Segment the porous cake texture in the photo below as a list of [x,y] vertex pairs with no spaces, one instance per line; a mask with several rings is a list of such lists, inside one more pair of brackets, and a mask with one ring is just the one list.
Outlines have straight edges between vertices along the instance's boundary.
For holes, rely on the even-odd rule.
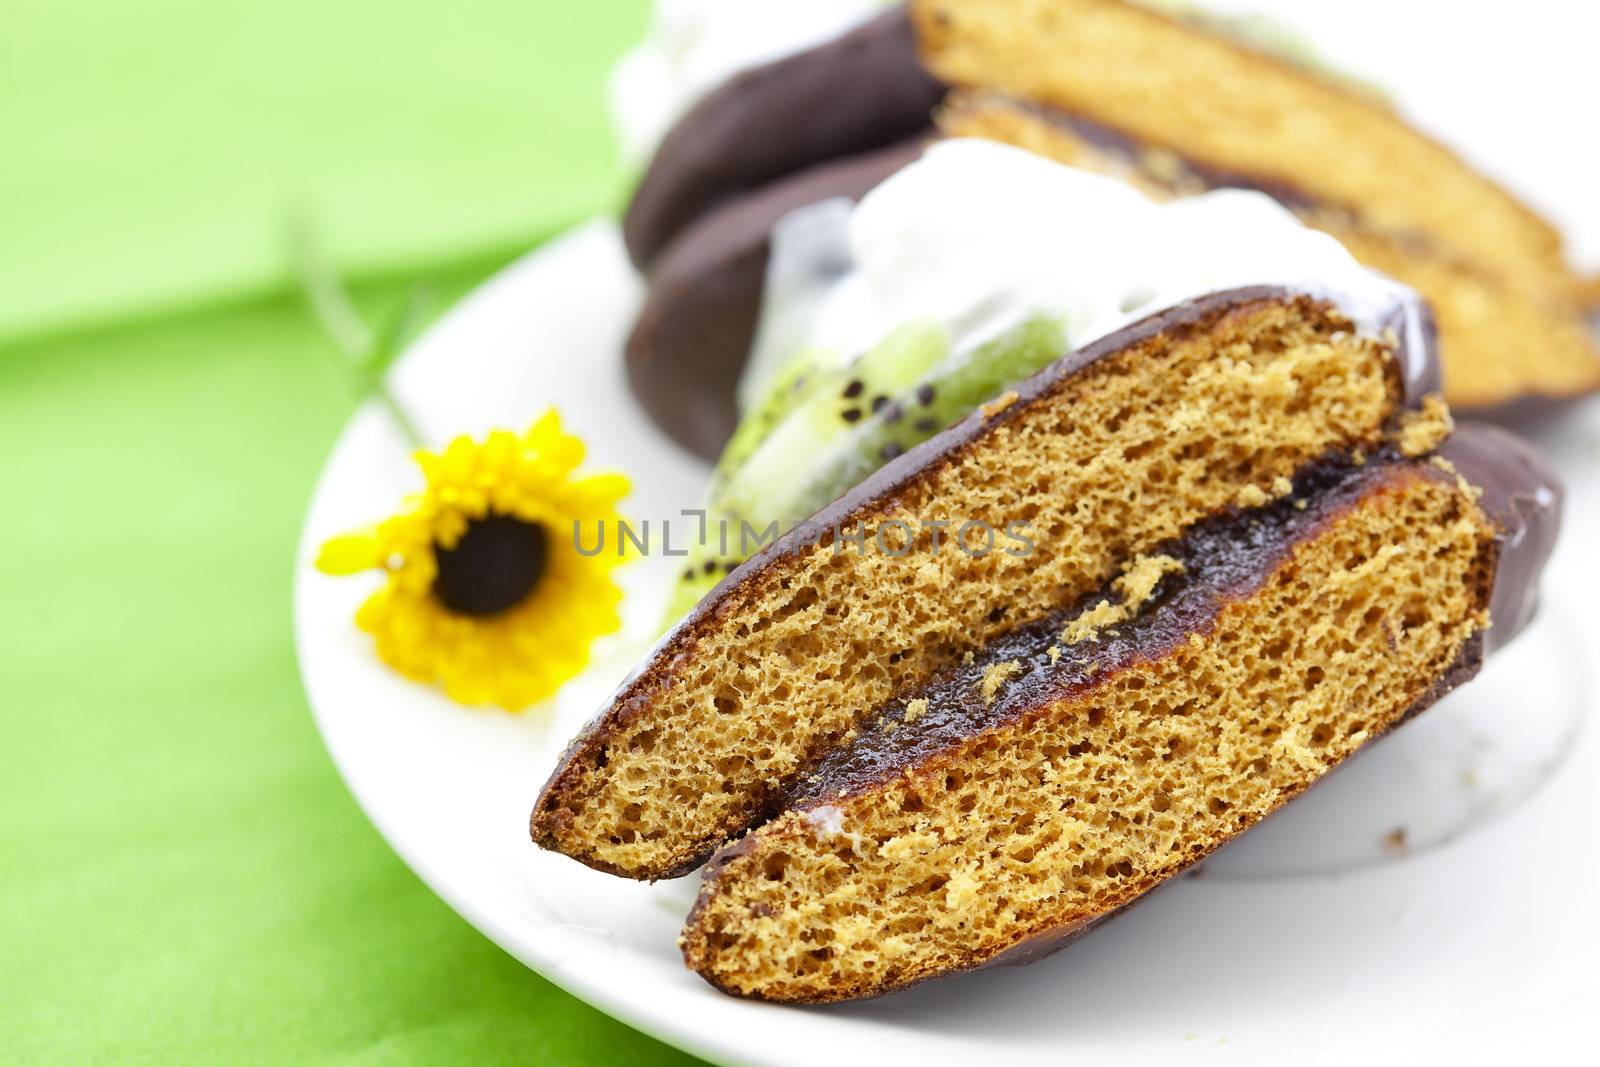
[[[1497,557],[1496,529],[1475,504],[1476,491],[1431,462],[1388,455],[1354,466],[1347,457],[1304,472],[1289,496],[1263,507],[1203,521],[1168,548],[1160,582],[1129,618],[1084,630],[1074,625],[1101,604],[1125,599],[1115,587],[997,641],[976,658],[889,702],[853,745],[829,756],[779,815],[714,858],[681,941],[686,962],[725,992],[776,1000],[814,1002],[869,996],[1021,952],[1042,951],[1118,910],[1280,807],[1338,763],[1477,670]],[[920,711],[913,727],[903,722],[912,703]],[[1004,680],[991,686],[995,666],[1005,665]]]
[[[637,878],[671,877],[696,867],[721,843],[769,815],[832,748],[847,743],[877,707],[1007,633],[1077,602],[1192,526],[1247,499],[1276,500],[1302,470],[1333,453],[1377,452],[1406,404],[1392,333],[1384,340],[1360,335],[1331,303],[1282,291],[1252,290],[1212,295],[1155,315],[1061,361],[954,429],[892,463],[803,528],[742,566],[676,628],[570,750],[542,793],[531,821],[534,840],[600,869]],[[932,545],[934,519],[951,531],[976,520],[1000,531],[1020,522],[1030,531],[1032,551],[971,553]],[[900,529],[915,531],[904,551],[858,551],[839,541],[835,528]]]

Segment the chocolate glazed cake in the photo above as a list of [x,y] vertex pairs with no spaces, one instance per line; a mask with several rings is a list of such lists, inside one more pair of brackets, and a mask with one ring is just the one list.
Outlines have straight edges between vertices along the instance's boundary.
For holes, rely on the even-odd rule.
[[[1536,579],[1555,539],[1561,492],[1537,454],[1508,432],[1478,425],[1454,432],[1437,393],[1430,337],[1416,305],[1402,302],[1376,339],[1326,298],[1260,287],[1199,297],[1123,328],[1057,362],[950,430],[901,457],[730,575],[651,655],[562,759],[531,816],[534,840],[603,870],[645,879],[686,873],[715,851],[680,941],[687,964],[729,994],[802,1004],[870,997],[960,970],[1035,958],[1091,928],[1287,803],[1348,757],[1460,685],[1532,616]],[[918,519],[1028,520],[1029,551],[972,555],[939,547]],[[881,551],[851,551],[849,530]]]
[[[772,814],[827,754],[848,740],[887,701],[960,662],[964,655],[1086,597],[1191,527],[1233,507],[1261,505],[1289,493],[1292,480],[1333,455],[1375,454],[1399,434],[1418,437],[1419,408],[1437,385],[1429,334],[1414,298],[1389,308],[1391,326],[1360,329],[1336,303],[1298,293],[1257,287],[1190,300],[1127,326],[1058,361],[959,424],[896,460],[732,573],[673,630],[570,749],[541,794],[531,822],[534,841],[602,870],[637,878],[672,877],[694,869],[725,841]],[[932,520],[985,523],[996,531],[1021,521],[1034,533],[1031,551],[970,553],[935,544]],[[893,519],[915,533],[895,551],[852,551],[839,531],[881,529]]]
[[1254,48],[1224,19],[1176,17],[1125,0],[916,0],[841,38],[738,76],[681,119],[652,164],[629,211],[626,230],[631,255],[652,281],[651,296],[627,351],[631,380],[642,404],[677,440],[712,457],[735,424],[734,385],[751,343],[767,259],[770,221],[808,195],[858,198],[882,178],[889,147],[919,140],[947,86],[959,91],[937,114],[942,133],[1002,139],[1079,166],[1118,174],[1161,196],[1176,196],[1225,185],[1264,190],[1345,244],[1359,259],[1415,287],[1433,304],[1441,327],[1446,395],[1454,408],[1490,414],[1527,412],[1600,388],[1600,357],[1581,311],[1585,294],[1564,263],[1558,234],[1530,210],[1399,118],[1386,104],[1340,80]]
[[1030,951],[1088,927],[1250,826],[1475,671],[1484,651],[1527,619],[1532,584],[1553,536],[1557,493],[1533,455],[1493,430],[1450,435],[1428,315],[1415,293],[1368,269],[1261,193],[1229,189],[1161,203],[1127,185],[984,139],[951,139],[932,146],[839,218],[836,206],[806,214],[824,269],[784,345],[763,349],[771,384],[716,473],[707,515],[764,521],[808,517],[700,595],[731,549],[691,557],[680,588],[695,604],[562,757],[530,817],[533,840],[598,869],[639,879],[677,876],[716,856],[681,942],[687,962],[720,988],[740,995],[801,1002],[859,998]]
[[733,995],[808,1003],[870,997],[940,975],[1001,962],[1024,962],[1053,951],[1253,826],[1343,761],[1476,674],[1485,651],[1507,639],[1531,611],[1531,581],[1550,549],[1556,519],[1554,482],[1528,447],[1502,430],[1469,426],[1425,459],[1387,448],[1359,463],[1337,454],[1303,468],[1282,500],[1205,519],[1136,561],[1103,589],[989,644],[978,656],[883,704],[851,745],[835,749],[786,799],[783,813],[714,857],[680,941],[688,965]]
[[938,120],[939,129],[948,136],[977,136],[1014,144],[1070,165],[1122,177],[1159,199],[1190,195],[1216,188],[1256,188],[1289,207],[1308,225],[1338,238],[1359,260],[1413,286],[1429,301],[1438,322],[1445,368],[1446,395],[1453,407],[1512,422],[1518,412],[1549,410],[1552,401],[1585,393],[1600,385],[1600,366],[1591,329],[1562,288],[1464,253],[1421,230],[1390,227],[1376,223],[1364,212],[1263,177],[1220,171],[1151,143],[1059,110],[995,95],[954,92]]

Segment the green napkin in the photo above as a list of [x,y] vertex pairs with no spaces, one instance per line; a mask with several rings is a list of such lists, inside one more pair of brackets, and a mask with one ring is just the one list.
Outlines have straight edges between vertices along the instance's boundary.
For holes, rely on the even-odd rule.
[[444,4],[398,4],[361,0],[285,0],[256,4],[171,0],[64,4],[43,0],[10,0],[0,36],[0,125],[5,145],[0,188],[0,336],[64,327],[251,292],[284,279],[280,236],[285,212],[309,206],[349,265],[358,269],[420,263],[543,235],[613,199],[618,187],[604,105],[604,78],[617,53],[642,32],[647,0],[565,3],[548,0],[465,0]]
[[595,93],[612,54],[639,31],[639,6],[463,2],[408,11],[378,3],[58,5],[12,3],[0,44],[0,118],[8,142],[0,196],[0,333],[0,582],[0,1063],[688,1063],[686,1058],[579,1003],[505,955],[430,895],[367,825],[324,754],[305,705],[290,640],[290,587],[298,525],[316,473],[353,400],[329,343],[285,287],[278,226],[283,197],[302,194],[319,208],[329,244],[367,279],[357,293],[374,318],[397,306],[414,278],[430,278],[446,300],[468,290],[531,241],[608,204],[617,184]]

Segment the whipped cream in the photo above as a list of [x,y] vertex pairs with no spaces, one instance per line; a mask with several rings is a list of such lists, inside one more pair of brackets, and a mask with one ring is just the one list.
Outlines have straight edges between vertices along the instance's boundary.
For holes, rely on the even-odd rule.
[[[1409,388],[1426,390],[1428,346],[1419,299],[1409,289],[1358,263],[1334,238],[1304,226],[1295,216],[1262,193],[1229,189],[1157,203],[1119,180],[1067,167],[1017,148],[973,138],[939,142],[844,213],[836,203],[804,209],[775,232],[775,273],[794,287],[798,260],[816,259],[818,275],[832,279],[825,297],[810,296],[811,321],[805,347],[850,360],[908,321],[933,320],[948,328],[958,356],[1032,318],[1046,315],[1062,323],[1073,350],[1163,309],[1209,293],[1257,285],[1277,286],[1330,300],[1363,332],[1377,337],[1390,327],[1403,335]],[[777,361],[759,347],[751,369],[763,378]],[[805,234],[800,248],[784,247],[788,233]],[[818,233],[836,219],[832,240]],[[839,271],[841,251],[852,266]],[[795,351],[791,330],[784,346]]]
[[624,157],[635,166],[645,163],[673,124],[703,96],[732,75],[820,44],[844,33],[892,5],[889,0],[656,0],[648,36],[618,62],[610,80],[610,104]]

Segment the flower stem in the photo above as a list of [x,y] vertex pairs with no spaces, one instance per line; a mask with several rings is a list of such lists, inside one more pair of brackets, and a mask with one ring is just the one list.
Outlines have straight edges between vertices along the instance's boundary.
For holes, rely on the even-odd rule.
[[406,344],[429,302],[426,287],[414,287],[405,306],[388,329],[376,332],[367,325],[342,279],[325,253],[306,214],[291,214],[287,227],[289,249],[301,290],[312,312],[335,345],[344,353],[364,397],[378,400],[413,450],[425,447],[425,441],[412,418],[390,388],[386,372]]
[[424,439],[411,418],[391,390],[382,374],[371,376],[367,387],[369,395],[377,400],[387,411],[391,419],[413,450],[419,450],[425,447]]

